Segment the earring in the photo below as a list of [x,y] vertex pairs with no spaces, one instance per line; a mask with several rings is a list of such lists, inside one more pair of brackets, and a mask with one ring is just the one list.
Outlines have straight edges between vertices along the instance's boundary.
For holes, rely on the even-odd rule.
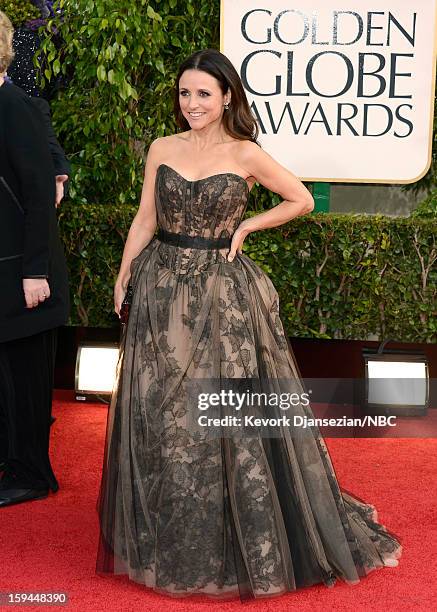
[[229,109],[230,103],[228,102],[224,104],[224,108],[227,110]]

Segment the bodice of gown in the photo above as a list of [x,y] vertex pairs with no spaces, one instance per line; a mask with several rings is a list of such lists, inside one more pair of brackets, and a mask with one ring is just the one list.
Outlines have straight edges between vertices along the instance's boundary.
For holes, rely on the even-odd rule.
[[231,237],[240,223],[248,201],[249,191],[247,184],[244,178],[237,174],[231,173],[220,173],[196,180],[188,180],[168,165],[162,164],[157,169],[155,188],[155,198],[158,226],[170,232],[208,238]]

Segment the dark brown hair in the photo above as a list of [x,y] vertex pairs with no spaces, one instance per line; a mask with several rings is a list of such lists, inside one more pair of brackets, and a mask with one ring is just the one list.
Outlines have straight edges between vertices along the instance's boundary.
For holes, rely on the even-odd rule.
[[179,82],[182,75],[186,70],[194,69],[203,71],[214,77],[219,83],[222,93],[226,94],[229,88],[231,95],[231,99],[229,109],[225,110],[222,117],[223,124],[226,131],[231,137],[240,140],[250,140],[257,143],[259,128],[252,113],[240,78],[236,70],[228,58],[220,52],[214,49],[205,49],[194,53],[181,64],[176,80],[174,95],[174,111],[178,126],[184,130],[190,130],[190,124],[183,115],[179,102]]

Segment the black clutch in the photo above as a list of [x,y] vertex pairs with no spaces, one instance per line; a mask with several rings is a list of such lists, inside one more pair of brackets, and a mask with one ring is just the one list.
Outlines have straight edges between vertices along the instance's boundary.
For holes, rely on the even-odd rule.
[[128,284],[127,290],[120,309],[120,321],[122,324],[126,324],[128,320],[131,305],[133,296],[133,289],[131,284]]

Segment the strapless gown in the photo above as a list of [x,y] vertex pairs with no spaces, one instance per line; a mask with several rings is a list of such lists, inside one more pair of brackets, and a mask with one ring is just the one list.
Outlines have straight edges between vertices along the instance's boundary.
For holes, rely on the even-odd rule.
[[[268,276],[247,256],[237,254],[232,262],[227,261],[228,248],[196,248],[172,244],[154,237],[131,264],[133,296],[129,319],[121,341],[117,379],[109,408],[101,485],[97,507],[100,524],[100,541],[96,569],[98,574],[122,574],[161,593],[175,597],[201,594],[209,597],[250,599],[275,596],[320,582],[332,587],[338,578],[353,585],[375,568],[397,565],[402,549],[400,538],[378,522],[375,507],[340,488],[324,441],[317,427],[304,436],[294,435],[286,425],[275,438],[258,435],[205,437],[191,424],[195,406],[187,400],[184,385],[197,379],[230,379],[288,380],[299,384],[300,374],[280,318],[278,294]],[[249,197],[246,180],[234,173],[220,173],[192,182],[164,163],[157,170],[155,193],[158,226],[169,233],[208,239],[230,238],[242,219]],[[311,408],[302,404],[292,408],[296,414],[312,417]]]

